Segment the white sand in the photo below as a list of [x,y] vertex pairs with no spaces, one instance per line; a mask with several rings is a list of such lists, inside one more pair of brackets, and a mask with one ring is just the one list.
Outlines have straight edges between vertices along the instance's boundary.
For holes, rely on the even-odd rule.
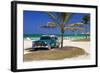
[[[90,57],[90,42],[81,42],[83,41],[77,42],[69,40],[65,40],[64,38],[63,45],[64,46],[69,46],[78,47],[83,49],[87,52],[85,53],[89,53],[87,54],[76,57],[72,58],[69,59],[75,59],[73,60],[82,59],[89,59]],[[24,40],[24,49],[29,48],[33,47],[32,46],[32,40]],[[28,51],[24,50],[24,54],[29,53]],[[65,60],[67,60],[66,58]]]
[[32,46],[32,40],[25,40],[24,38],[24,49],[29,48],[33,47]]
[[[79,42],[74,42],[70,40],[65,40],[64,38],[63,45],[64,46],[69,46],[78,47],[84,49],[88,54],[90,51],[90,42],[81,42],[83,41]],[[24,49],[29,48],[33,47],[32,46],[32,40],[24,40]],[[24,51],[24,55],[25,54],[30,52]]]
[[90,42],[81,42],[83,41],[79,42],[74,42],[70,40],[64,40],[63,43],[64,41],[63,45],[66,46],[73,46],[78,47],[84,49],[88,54],[90,50]]
[[79,59],[89,59],[90,57],[90,42],[88,41],[89,42],[85,41],[87,42],[79,41],[81,42],[75,42],[74,40],[74,42],[70,40],[64,40],[63,43],[64,41],[63,45],[66,46],[72,46],[81,48],[85,50],[87,54],[76,57],[72,58],[69,59],[73,59],[76,60]]

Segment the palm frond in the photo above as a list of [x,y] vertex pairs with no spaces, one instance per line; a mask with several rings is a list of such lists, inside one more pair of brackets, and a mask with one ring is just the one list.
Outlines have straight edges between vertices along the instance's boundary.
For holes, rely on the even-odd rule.
[[48,17],[52,17],[51,18],[58,26],[60,23],[59,21],[58,23],[57,17],[52,14],[54,13],[48,12],[46,13],[50,16]]
[[72,13],[61,13],[61,16],[63,24],[64,24],[69,21],[70,17],[71,17]]

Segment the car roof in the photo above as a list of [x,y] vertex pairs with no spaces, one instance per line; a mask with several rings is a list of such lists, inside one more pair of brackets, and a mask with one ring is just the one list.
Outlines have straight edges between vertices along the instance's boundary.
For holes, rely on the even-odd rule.
[[44,38],[44,36],[51,37],[56,37],[56,35],[42,35]]

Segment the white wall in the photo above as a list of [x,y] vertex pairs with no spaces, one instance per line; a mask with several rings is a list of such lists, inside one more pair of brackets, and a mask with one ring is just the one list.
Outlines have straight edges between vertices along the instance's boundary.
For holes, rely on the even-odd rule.
[[[1,0],[0,5],[0,73],[11,73],[10,68],[10,50],[11,52],[10,44],[10,40],[11,42],[10,37],[10,31],[11,33],[10,28],[11,30],[10,21],[10,4],[11,0]],[[33,73],[56,73],[56,72],[59,73],[98,73],[100,68],[100,67],[96,68],[87,68],[73,69],[56,70],[44,71],[37,71]],[[92,5],[93,3],[94,5],[98,4],[98,0],[42,0],[43,1],[48,2],[46,1],[50,2],[54,2],[61,3],[59,2],[64,3],[72,3],[70,4],[74,3],[83,4],[83,3]],[[32,0],[34,1],[41,1],[41,0]],[[98,47],[99,51],[99,57],[100,55],[100,50]],[[99,58],[99,65],[100,63],[100,56]],[[25,72],[27,73],[31,73],[33,72]],[[31,1],[33,1],[31,0],[29,0]],[[99,12],[100,14],[100,11]],[[99,26],[100,28],[100,25]],[[100,29],[99,30],[100,32]],[[100,35],[99,36],[100,38]]]
[[[34,1],[47,2],[58,3],[62,3],[73,4],[77,3],[75,4],[83,4],[87,5],[85,4],[94,5],[98,4],[98,0],[19,0],[20,1]],[[19,1],[17,0],[15,0],[17,1]]]

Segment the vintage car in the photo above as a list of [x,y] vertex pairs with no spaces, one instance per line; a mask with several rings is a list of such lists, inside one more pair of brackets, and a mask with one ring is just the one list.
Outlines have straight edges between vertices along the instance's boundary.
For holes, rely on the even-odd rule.
[[34,50],[41,49],[45,48],[50,49],[54,48],[59,47],[59,42],[57,36],[53,35],[44,35],[40,37],[40,39],[32,42],[32,47]]

